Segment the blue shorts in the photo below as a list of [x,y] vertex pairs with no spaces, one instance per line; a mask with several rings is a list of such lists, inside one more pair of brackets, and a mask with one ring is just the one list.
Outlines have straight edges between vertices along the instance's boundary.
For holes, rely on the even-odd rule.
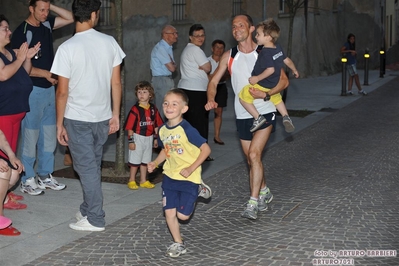
[[[252,118],[248,118],[250,119],[236,119],[236,124],[238,133],[241,140],[247,140],[251,141],[254,133],[250,133],[250,129],[253,124],[254,119]],[[261,130],[266,128],[270,126],[274,126],[272,128],[272,134],[275,130],[276,122],[276,114],[277,113],[273,112],[272,113],[264,114],[262,115],[267,119],[266,123],[261,126],[258,130]]]
[[176,180],[172,179],[165,175],[163,175],[162,188],[163,189],[162,196],[163,210],[172,209],[176,209],[180,213],[184,215],[189,216],[193,213],[198,196],[199,185],[188,181],[184,181]]

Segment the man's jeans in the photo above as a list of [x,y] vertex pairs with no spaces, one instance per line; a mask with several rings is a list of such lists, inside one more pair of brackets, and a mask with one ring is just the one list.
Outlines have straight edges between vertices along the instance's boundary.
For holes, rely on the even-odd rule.
[[[56,124],[55,97],[55,90],[54,86],[47,88],[43,88],[34,86],[29,98],[30,111],[26,113],[26,115],[22,121],[21,126],[21,152],[22,150],[21,160],[25,168],[25,171],[22,175],[22,182],[25,182],[28,178],[33,177],[38,173],[39,175],[44,176],[50,174],[54,171],[54,154],[57,142],[56,137]],[[37,158],[37,171],[35,172],[34,166]]]
[[73,161],[73,168],[79,175],[83,191],[83,202],[80,206],[80,211],[83,216],[86,216],[91,225],[99,227],[104,227],[105,225],[103,206],[103,196],[101,184],[101,164],[103,153],[103,146],[108,139],[109,125],[109,121],[95,122],[97,123],[73,120],[64,118],[64,124],[69,138],[68,145]]

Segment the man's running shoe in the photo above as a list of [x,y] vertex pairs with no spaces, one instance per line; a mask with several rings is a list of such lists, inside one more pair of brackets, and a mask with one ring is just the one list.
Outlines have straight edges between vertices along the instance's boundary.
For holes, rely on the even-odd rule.
[[363,90],[361,90],[357,92],[360,93],[358,94],[365,96],[367,95],[367,92]]
[[250,132],[253,132],[260,128],[262,125],[266,123],[266,118],[265,120],[264,116],[260,115],[259,116],[256,120],[255,118],[252,127],[251,125]]
[[260,192],[258,200],[258,207],[259,211],[265,211],[268,209],[268,205],[267,204],[271,202],[273,200],[273,196],[268,187],[265,192],[263,191]]
[[66,185],[61,183],[58,183],[56,179],[50,174],[48,175],[50,176],[43,180],[39,177],[37,178],[38,186],[39,188],[44,190],[47,188],[49,188],[56,191],[62,190],[66,188]]
[[40,195],[44,194],[44,191],[39,188],[37,183],[36,182],[36,178],[34,177],[29,177],[25,182],[21,182],[20,189],[20,191],[24,193],[28,193],[30,195]]
[[249,200],[244,211],[241,214],[242,217],[254,220],[257,219],[258,207],[258,203],[254,200]]
[[199,192],[198,197],[201,197],[205,199],[209,199],[212,195],[212,193],[211,188],[207,185],[201,180],[201,184],[199,186]]
[[176,242],[174,243],[168,247],[167,252],[166,250],[166,255],[174,258],[180,256],[181,254],[185,254],[187,251],[186,246],[185,248],[184,242],[182,243],[176,243]]

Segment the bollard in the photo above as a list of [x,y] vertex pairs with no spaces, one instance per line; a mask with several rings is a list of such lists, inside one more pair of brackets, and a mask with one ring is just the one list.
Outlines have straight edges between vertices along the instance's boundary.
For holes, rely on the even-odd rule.
[[384,48],[381,48],[380,51],[380,78],[383,78],[385,73],[385,53]]
[[364,77],[364,84],[362,85],[369,85],[368,81],[369,71],[369,59],[370,57],[369,50],[368,47],[365,51],[364,57],[365,61],[364,72],[365,70]]
[[341,59],[342,65],[342,81],[341,96],[346,96],[346,65],[347,59],[345,55],[343,55]]

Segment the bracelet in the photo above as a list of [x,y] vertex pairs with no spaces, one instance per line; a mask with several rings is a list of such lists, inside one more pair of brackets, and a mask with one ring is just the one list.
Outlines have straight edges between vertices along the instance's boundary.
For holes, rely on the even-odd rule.
[[131,143],[135,143],[134,138],[133,134],[132,136],[131,134],[128,138],[128,143],[130,144]]
[[159,165],[157,161],[155,160],[154,159],[155,166],[157,169]]

